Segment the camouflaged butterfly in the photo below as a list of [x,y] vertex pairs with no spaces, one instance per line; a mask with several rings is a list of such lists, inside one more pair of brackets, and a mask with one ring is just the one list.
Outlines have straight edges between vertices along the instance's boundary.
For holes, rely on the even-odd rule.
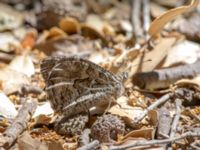
[[55,112],[60,112],[65,118],[73,118],[73,116],[78,114],[87,112],[91,107],[109,103],[112,98],[116,98],[120,96],[124,93],[124,88],[123,83],[127,76],[127,74],[123,73],[119,75],[115,75],[101,67],[87,60],[81,58],[75,57],[70,57],[59,56],[55,57],[48,57],[42,61],[41,66],[41,72],[46,84],[46,91],[48,95],[51,105]]

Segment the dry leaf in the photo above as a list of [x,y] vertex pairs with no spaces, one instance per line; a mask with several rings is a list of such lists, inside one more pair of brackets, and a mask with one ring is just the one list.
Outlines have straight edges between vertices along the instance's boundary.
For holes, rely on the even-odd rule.
[[15,106],[10,100],[4,93],[0,92],[0,115],[6,118],[10,118],[11,119],[15,118],[15,117],[17,114],[18,113],[16,109],[15,110]]
[[24,38],[23,38],[21,42],[21,46],[26,49],[30,49],[34,46],[36,41],[37,31],[35,30],[31,30],[33,31],[30,31],[27,33],[26,34]]
[[45,142],[41,142],[41,141],[37,139],[33,139],[29,133],[28,132],[24,132],[18,139],[18,148],[21,150],[48,150],[48,147]]
[[0,43],[0,50],[6,52],[12,52],[15,48],[20,46],[20,43],[14,36],[11,32],[5,32],[0,34],[0,40],[1,38]]
[[103,45],[108,45],[108,41],[106,39],[103,34],[93,27],[89,25],[85,24],[81,24],[81,31],[83,36],[88,37],[92,39],[100,39],[103,43]]
[[158,123],[158,119],[160,119],[158,117],[159,115],[157,111],[155,110],[151,110],[148,112],[148,116],[150,121],[153,125],[155,127],[156,127]]
[[104,31],[103,30],[104,24],[104,22],[99,15],[91,14],[87,16],[86,20],[86,24],[94,28],[100,32]]
[[34,126],[35,125],[39,124],[42,125],[40,124],[45,125],[51,124],[50,123],[52,119],[52,117],[45,115],[40,115],[36,117],[35,118]]
[[158,17],[167,11],[167,8],[161,6],[154,2],[151,2],[150,5],[151,13],[154,18],[157,17]]
[[126,96],[121,96],[117,101],[118,105],[116,105],[112,106],[109,110],[110,113],[113,114],[117,115],[123,118],[123,119],[126,123],[127,124],[131,126],[134,126],[135,125],[133,121],[134,118],[138,118],[139,117],[142,112],[143,114],[143,109],[142,109],[139,107],[134,107],[127,105],[128,98],[124,97]]
[[61,19],[59,23],[59,27],[65,32],[69,34],[73,34],[81,32],[80,31],[80,23],[74,18],[70,17],[66,17],[62,19]]
[[34,65],[31,58],[29,58],[31,57],[25,54],[24,54],[20,56],[16,56],[9,65],[8,68],[9,68],[18,72],[19,72],[23,73],[29,77],[35,73],[35,70]]
[[0,3],[0,31],[7,30],[9,30],[14,29],[20,26],[21,25],[22,25],[24,17],[23,14],[13,9],[13,7],[11,7],[3,3]]
[[[176,41],[177,40],[173,37],[169,38],[166,38],[160,39],[158,44],[156,45],[154,49],[150,51],[143,54],[140,54],[136,59],[132,61],[132,65],[131,76],[137,72],[137,71],[144,72],[151,71],[167,56],[168,52],[173,45],[174,45]],[[140,65],[135,66],[136,64],[140,64],[140,62],[146,61],[147,60],[153,60],[149,62],[145,62]]]
[[162,66],[165,67],[173,66],[174,64],[183,63],[191,64],[197,61],[200,57],[200,45],[194,42],[186,40],[179,42],[171,48],[168,52],[167,58]]
[[20,72],[15,71],[8,68],[6,68],[1,70],[0,71],[0,79],[2,86],[2,90],[3,90],[5,94],[10,94],[21,90],[21,88],[23,85],[30,84],[29,78],[24,74]]
[[38,105],[35,112],[32,117],[34,118],[39,116],[40,115],[50,115],[54,113],[53,109],[51,107],[49,102],[46,102],[40,106]]
[[147,139],[149,140],[154,138],[155,134],[155,129],[153,128],[146,128],[144,129],[134,130],[125,135],[126,136],[121,137],[121,140],[120,141],[122,142],[129,139],[130,138],[134,139],[137,138],[142,138]]
[[148,31],[148,32],[151,37],[156,35],[157,34],[163,29],[164,25],[172,20],[179,15],[180,15],[185,12],[195,7],[199,4],[199,0],[192,0],[190,4],[191,5],[183,6],[176,8],[170,10],[166,12],[162,15],[157,18],[152,22]]

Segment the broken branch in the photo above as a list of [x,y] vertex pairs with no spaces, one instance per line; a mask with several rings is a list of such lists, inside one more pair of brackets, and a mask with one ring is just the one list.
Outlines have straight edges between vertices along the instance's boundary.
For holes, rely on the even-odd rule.
[[121,146],[112,146],[108,149],[111,150],[124,150],[130,148],[142,146],[151,146],[156,145],[165,144],[181,140],[188,137],[200,137],[200,132],[189,132],[191,131],[187,132],[183,134],[180,136],[175,137],[167,139],[159,140],[154,140],[148,141],[142,140],[134,142],[134,143]]
[[24,130],[26,127],[27,129],[28,122],[31,118],[31,117],[35,111],[37,106],[37,103],[34,101],[29,100],[23,104],[18,113],[18,114],[15,119],[11,126],[6,130],[0,138],[3,142],[0,143],[0,147],[2,146],[7,149],[8,148],[10,147],[17,138]]

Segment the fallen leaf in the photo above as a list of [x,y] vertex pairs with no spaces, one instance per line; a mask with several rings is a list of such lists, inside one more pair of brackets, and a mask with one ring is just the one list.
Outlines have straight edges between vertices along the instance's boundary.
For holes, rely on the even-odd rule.
[[200,45],[194,42],[186,40],[179,42],[171,48],[168,52],[167,58],[162,66],[162,67],[166,67],[173,66],[175,64],[182,63],[191,64],[197,61],[200,57]]
[[187,11],[188,11],[193,8],[197,6],[199,4],[199,0],[192,0],[190,4],[191,5],[183,6],[176,8],[170,10],[166,12],[162,15],[155,19],[151,24],[148,31],[149,35],[152,37],[159,33],[163,28],[166,24],[167,23],[171,21],[176,17],[181,14],[182,14]]
[[21,45],[20,44],[20,43],[14,36],[11,32],[5,32],[0,34],[0,40],[1,38],[0,43],[0,50],[6,52],[10,52],[14,51],[15,48]]
[[24,17],[22,13],[21,13],[9,6],[3,3],[0,3],[0,31],[7,30],[15,29],[16,28],[20,26],[21,25],[22,25]]
[[62,19],[61,19],[59,23],[59,27],[64,31],[69,34],[73,34],[81,32],[80,31],[80,23],[74,18],[70,17],[66,17]]
[[[141,53],[137,58],[132,61],[132,66],[131,70],[130,75],[131,76],[137,72],[144,72],[151,71],[167,56],[168,52],[172,46],[176,43],[176,38],[172,37],[170,38],[164,38],[160,39],[158,44],[154,47],[154,49],[148,52]],[[142,63],[144,62],[142,61],[148,61],[146,60],[150,60],[152,61]],[[135,66],[136,64],[140,64],[136,66]]]
[[167,11],[167,9],[166,8],[161,6],[154,2],[151,2],[150,4],[150,8],[152,16],[154,17],[158,17]]
[[32,117],[33,118],[38,117],[40,115],[52,115],[54,112],[52,108],[51,107],[49,102],[45,102],[44,104],[40,105],[38,105],[35,112]]
[[139,117],[142,112],[143,114],[143,109],[139,107],[134,107],[127,105],[127,103],[128,99],[124,96],[121,96],[117,101],[118,105],[116,105],[112,106],[109,110],[110,113],[116,115],[120,116],[126,123],[127,124],[130,126],[135,126],[133,118],[134,119]]
[[20,72],[15,71],[8,68],[3,68],[5,69],[0,70],[0,79],[2,86],[2,90],[3,90],[5,94],[10,94],[18,91],[22,89],[20,88],[25,84],[30,84],[30,81],[28,77],[24,74]]
[[95,28],[90,25],[86,24],[81,24],[81,32],[83,36],[88,37],[92,39],[100,39],[102,41],[103,45],[108,45],[108,41],[107,40],[104,36],[103,33],[100,32]]
[[0,92],[0,115],[1,115],[6,118],[12,119],[15,118],[15,117],[17,114],[18,113],[15,107],[15,106],[6,95],[2,92]]
[[155,133],[155,129],[153,128],[146,128],[144,129],[134,130],[125,135],[126,136],[121,137],[120,142],[122,142],[128,139],[129,138],[133,138],[131,139],[136,138],[142,138],[150,140],[150,139],[154,139]]
[[48,150],[48,147],[45,142],[42,142],[37,139],[33,139],[29,133],[28,132],[24,132],[18,139],[18,148],[21,150],[39,150],[37,149],[44,150]]
[[19,72],[23,73],[29,77],[35,73],[35,70],[34,65],[31,58],[26,54],[22,54],[24,55],[17,56],[12,60],[8,67],[9,68],[18,72]]
[[104,31],[103,30],[104,25],[104,21],[101,19],[99,15],[91,14],[87,16],[86,20],[86,24],[94,28],[100,32]]
[[200,40],[200,29],[199,31],[200,25],[200,10],[198,11],[196,11],[192,13],[189,17],[185,17],[179,20],[179,23],[177,20],[177,27],[174,29],[176,29],[180,32],[184,34],[187,38],[193,41],[199,42]]
[[21,42],[21,46],[26,49],[30,49],[34,46],[36,41],[37,31],[35,30],[31,30],[33,31],[28,31],[25,36],[22,40]]

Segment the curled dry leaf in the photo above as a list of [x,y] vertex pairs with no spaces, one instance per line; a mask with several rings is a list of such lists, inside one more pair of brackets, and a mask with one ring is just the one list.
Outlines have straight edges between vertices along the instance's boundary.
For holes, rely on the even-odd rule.
[[101,40],[103,45],[108,45],[108,41],[107,40],[102,33],[97,30],[93,27],[89,25],[85,24],[81,24],[81,31],[83,35],[83,36],[88,37],[92,39],[100,39]]
[[59,23],[59,27],[64,31],[69,34],[73,34],[81,32],[80,31],[80,23],[74,18],[70,17],[66,17],[62,19],[61,19]]
[[120,143],[123,143],[129,140],[133,140],[137,138],[149,139],[153,139],[155,135],[155,129],[153,128],[143,128],[145,129],[134,130],[125,135],[126,136],[121,137],[119,142],[118,141],[118,145]]
[[[57,27],[52,27],[47,33],[46,39],[43,40],[52,39],[59,37],[66,37],[67,35],[63,30]],[[45,37],[45,32],[44,35]]]
[[99,15],[91,14],[87,16],[86,20],[86,24],[89,25],[94,28],[100,32],[104,31],[103,30],[104,22]]
[[159,33],[161,31],[165,24],[166,24],[172,20],[179,15],[182,14],[187,11],[195,7],[199,4],[199,0],[192,0],[190,4],[191,5],[183,6],[176,8],[170,10],[166,12],[162,15],[157,18],[152,22],[148,31],[149,35],[152,37]]

